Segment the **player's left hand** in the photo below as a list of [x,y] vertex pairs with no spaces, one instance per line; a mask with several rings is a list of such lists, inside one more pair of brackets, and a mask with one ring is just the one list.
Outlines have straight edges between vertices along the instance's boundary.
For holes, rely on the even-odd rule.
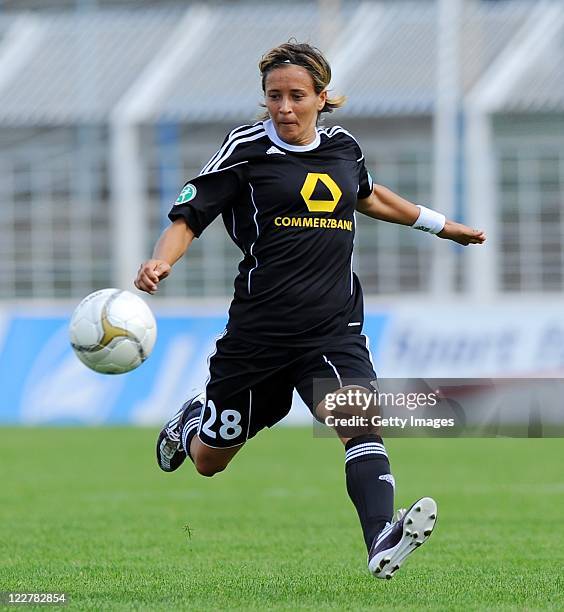
[[447,220],[443,229],[437,235],[438,237],[451,240],[465,246],[472,244],[482,244],[485,242],[486,238],[484,231],[471,228],[463,224]]

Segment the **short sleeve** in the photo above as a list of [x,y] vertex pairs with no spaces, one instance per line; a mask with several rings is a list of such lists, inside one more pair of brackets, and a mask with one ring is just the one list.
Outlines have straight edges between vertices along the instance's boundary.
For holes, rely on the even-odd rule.
[[363,199],[369,197],[372,192],[373,186],[373,180],[370,174],[366,168],[364,156],[361,156],[358,162],[359,164],[359,181],[357,199]]
[[239,164],[234,167],[206,174],[202,174],[185,184],[168,215],[172,222],[182,217],[198,238],[211,222],[237,199],[243,183],[244,164]]

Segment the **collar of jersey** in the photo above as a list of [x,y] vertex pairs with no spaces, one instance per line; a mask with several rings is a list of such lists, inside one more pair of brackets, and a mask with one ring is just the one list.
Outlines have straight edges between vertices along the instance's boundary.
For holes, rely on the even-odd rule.
[[318,147],[320,143],[320,135],[316,128],[316,136],[313,142],[306,145],[292,145],[281,140],[277,134],[271,119],[263,121],[264,128],[270,140],[277,146],[293,152],[305,152],[310,151]]

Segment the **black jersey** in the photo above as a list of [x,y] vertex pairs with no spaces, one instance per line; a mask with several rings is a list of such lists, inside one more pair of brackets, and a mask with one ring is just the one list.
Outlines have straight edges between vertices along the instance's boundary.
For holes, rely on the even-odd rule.
[[198,176],[185,185],[169,214],[171,220],[184,218],[197,237],[220,213],[230,236],[243,253],[229,315],[228,330],[255,343],[311,345],[330,337],[361,331],[363,320],[362,292],[352,264],[357,199],[368,197],[372,189],[372,180],[366,169],[362,153],[356,140],[342,127],[318,128],[314,142],[304,146],[291,145],[278,138],[273,123],[269,120],[233,129]]

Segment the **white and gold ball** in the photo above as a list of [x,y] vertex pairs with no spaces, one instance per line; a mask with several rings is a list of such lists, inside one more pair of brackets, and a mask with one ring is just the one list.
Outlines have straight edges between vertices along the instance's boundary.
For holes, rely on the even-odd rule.
[[83,299],[73,313],[69,327],[69,332],[71,345],[79,359],[94,371],[107,374],[118,374],[128,372],[136,368],[148,358],[156,341],[157,327],[152,311],[143,299],[130,292],[112,288],[95,291]]

